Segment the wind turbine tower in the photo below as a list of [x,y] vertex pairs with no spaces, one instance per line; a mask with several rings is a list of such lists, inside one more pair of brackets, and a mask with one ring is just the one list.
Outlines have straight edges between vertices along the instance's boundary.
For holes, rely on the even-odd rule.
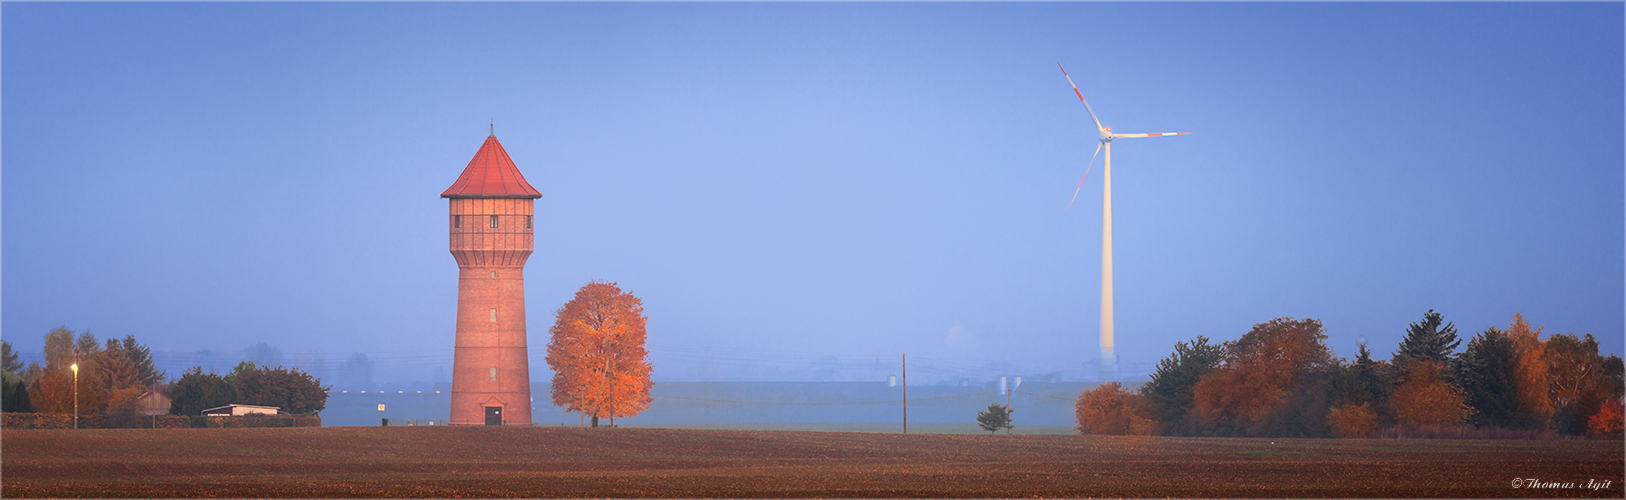
[[1114,350],[1112,235],[1111,174],[1111,145],[1115,138],[1138,138],[1180,135],[1188,135],[1188,132],[1172,133],[1135,133],[1127,134],[1113,133],[1109,127],[1104,127],[1065,70],[1058,64],[1070,84],[1091,117],[1098,131],[1098,144],[1069,206],[1075,201],[1096,155],[1105,149],[1105,163],[1103,197],[1102,252],[1100,334],[1101,362],[1101,380],[1117,380],[1117,359]]

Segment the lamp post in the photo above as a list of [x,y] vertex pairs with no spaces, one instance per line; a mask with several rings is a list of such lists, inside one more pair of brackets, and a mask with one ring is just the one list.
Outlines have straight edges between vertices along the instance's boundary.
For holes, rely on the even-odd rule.
[[78,429],[78,408],[77,385],[77,377],[79,369],[76,362],[70,366],[70,367],[74,375],[74,429]]

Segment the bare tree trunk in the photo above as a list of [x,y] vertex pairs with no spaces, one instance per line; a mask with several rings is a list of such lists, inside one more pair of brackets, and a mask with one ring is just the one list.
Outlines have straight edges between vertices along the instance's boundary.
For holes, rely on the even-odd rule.
[[[605,398],[603,387],[605,381],[609,379],[611,364],[611,354],[601,346],[600,352],[604,354],[606,359],[606,366],[601,372],[601,378],[595,391],[594,410],[594,427],[597,427],[597,421],[598,413],[602,411]],[[611,387],[613,392],[613,381],[611,381]]]

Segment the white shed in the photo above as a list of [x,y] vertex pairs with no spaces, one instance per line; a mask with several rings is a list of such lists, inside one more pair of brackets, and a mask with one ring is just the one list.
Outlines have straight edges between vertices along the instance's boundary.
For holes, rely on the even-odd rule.
[[253,414],[278,415],[280,407],[260,406],[256,405],[234,404],[203,410],[202,414],[206,416],[239,416]]

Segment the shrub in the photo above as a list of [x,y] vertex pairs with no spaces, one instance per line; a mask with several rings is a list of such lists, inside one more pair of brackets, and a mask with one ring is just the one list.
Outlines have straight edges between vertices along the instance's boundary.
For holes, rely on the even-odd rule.
[[1618,439],[1623,438],[1623,427],[1626,427],[1626,420],[1623,420],[1623,406],[1621,400],[1615,399],[1604,404],[1595,415],[1589,418],[1588,425],[1589,436],[1601,438]]
[[1403,424],[1446,426],[1453,426],[1463,423],[1470,412],[1460,391],[1451,386],[1445,378],[1443,364],[1432,361],[1415,361],[1410,363],[1403,375],[1405,380],[1394,390],[1390,401],[1397,419]]
[[1075,407],[1076,428],[1081,434],[1112,435],[1154,435],[1159,433],[1158,409],[1142,395],[1127,392],[1119,382],[1108,382],[1080,394]]
[[[73,413],[5,413],[3,419],[3,426],[8,429],[73,429],[75,425]],[[82,429],[107,428],[107,420],[105,415],[97,414],[80,414],[78,420],[78,427]]]
[[1377,429],[1377,417],[1369,402],[1358,404],[1346,404],[1329,410],[1326,420],[1333,435],[1342,438],[1361,438],[1368,437]]

